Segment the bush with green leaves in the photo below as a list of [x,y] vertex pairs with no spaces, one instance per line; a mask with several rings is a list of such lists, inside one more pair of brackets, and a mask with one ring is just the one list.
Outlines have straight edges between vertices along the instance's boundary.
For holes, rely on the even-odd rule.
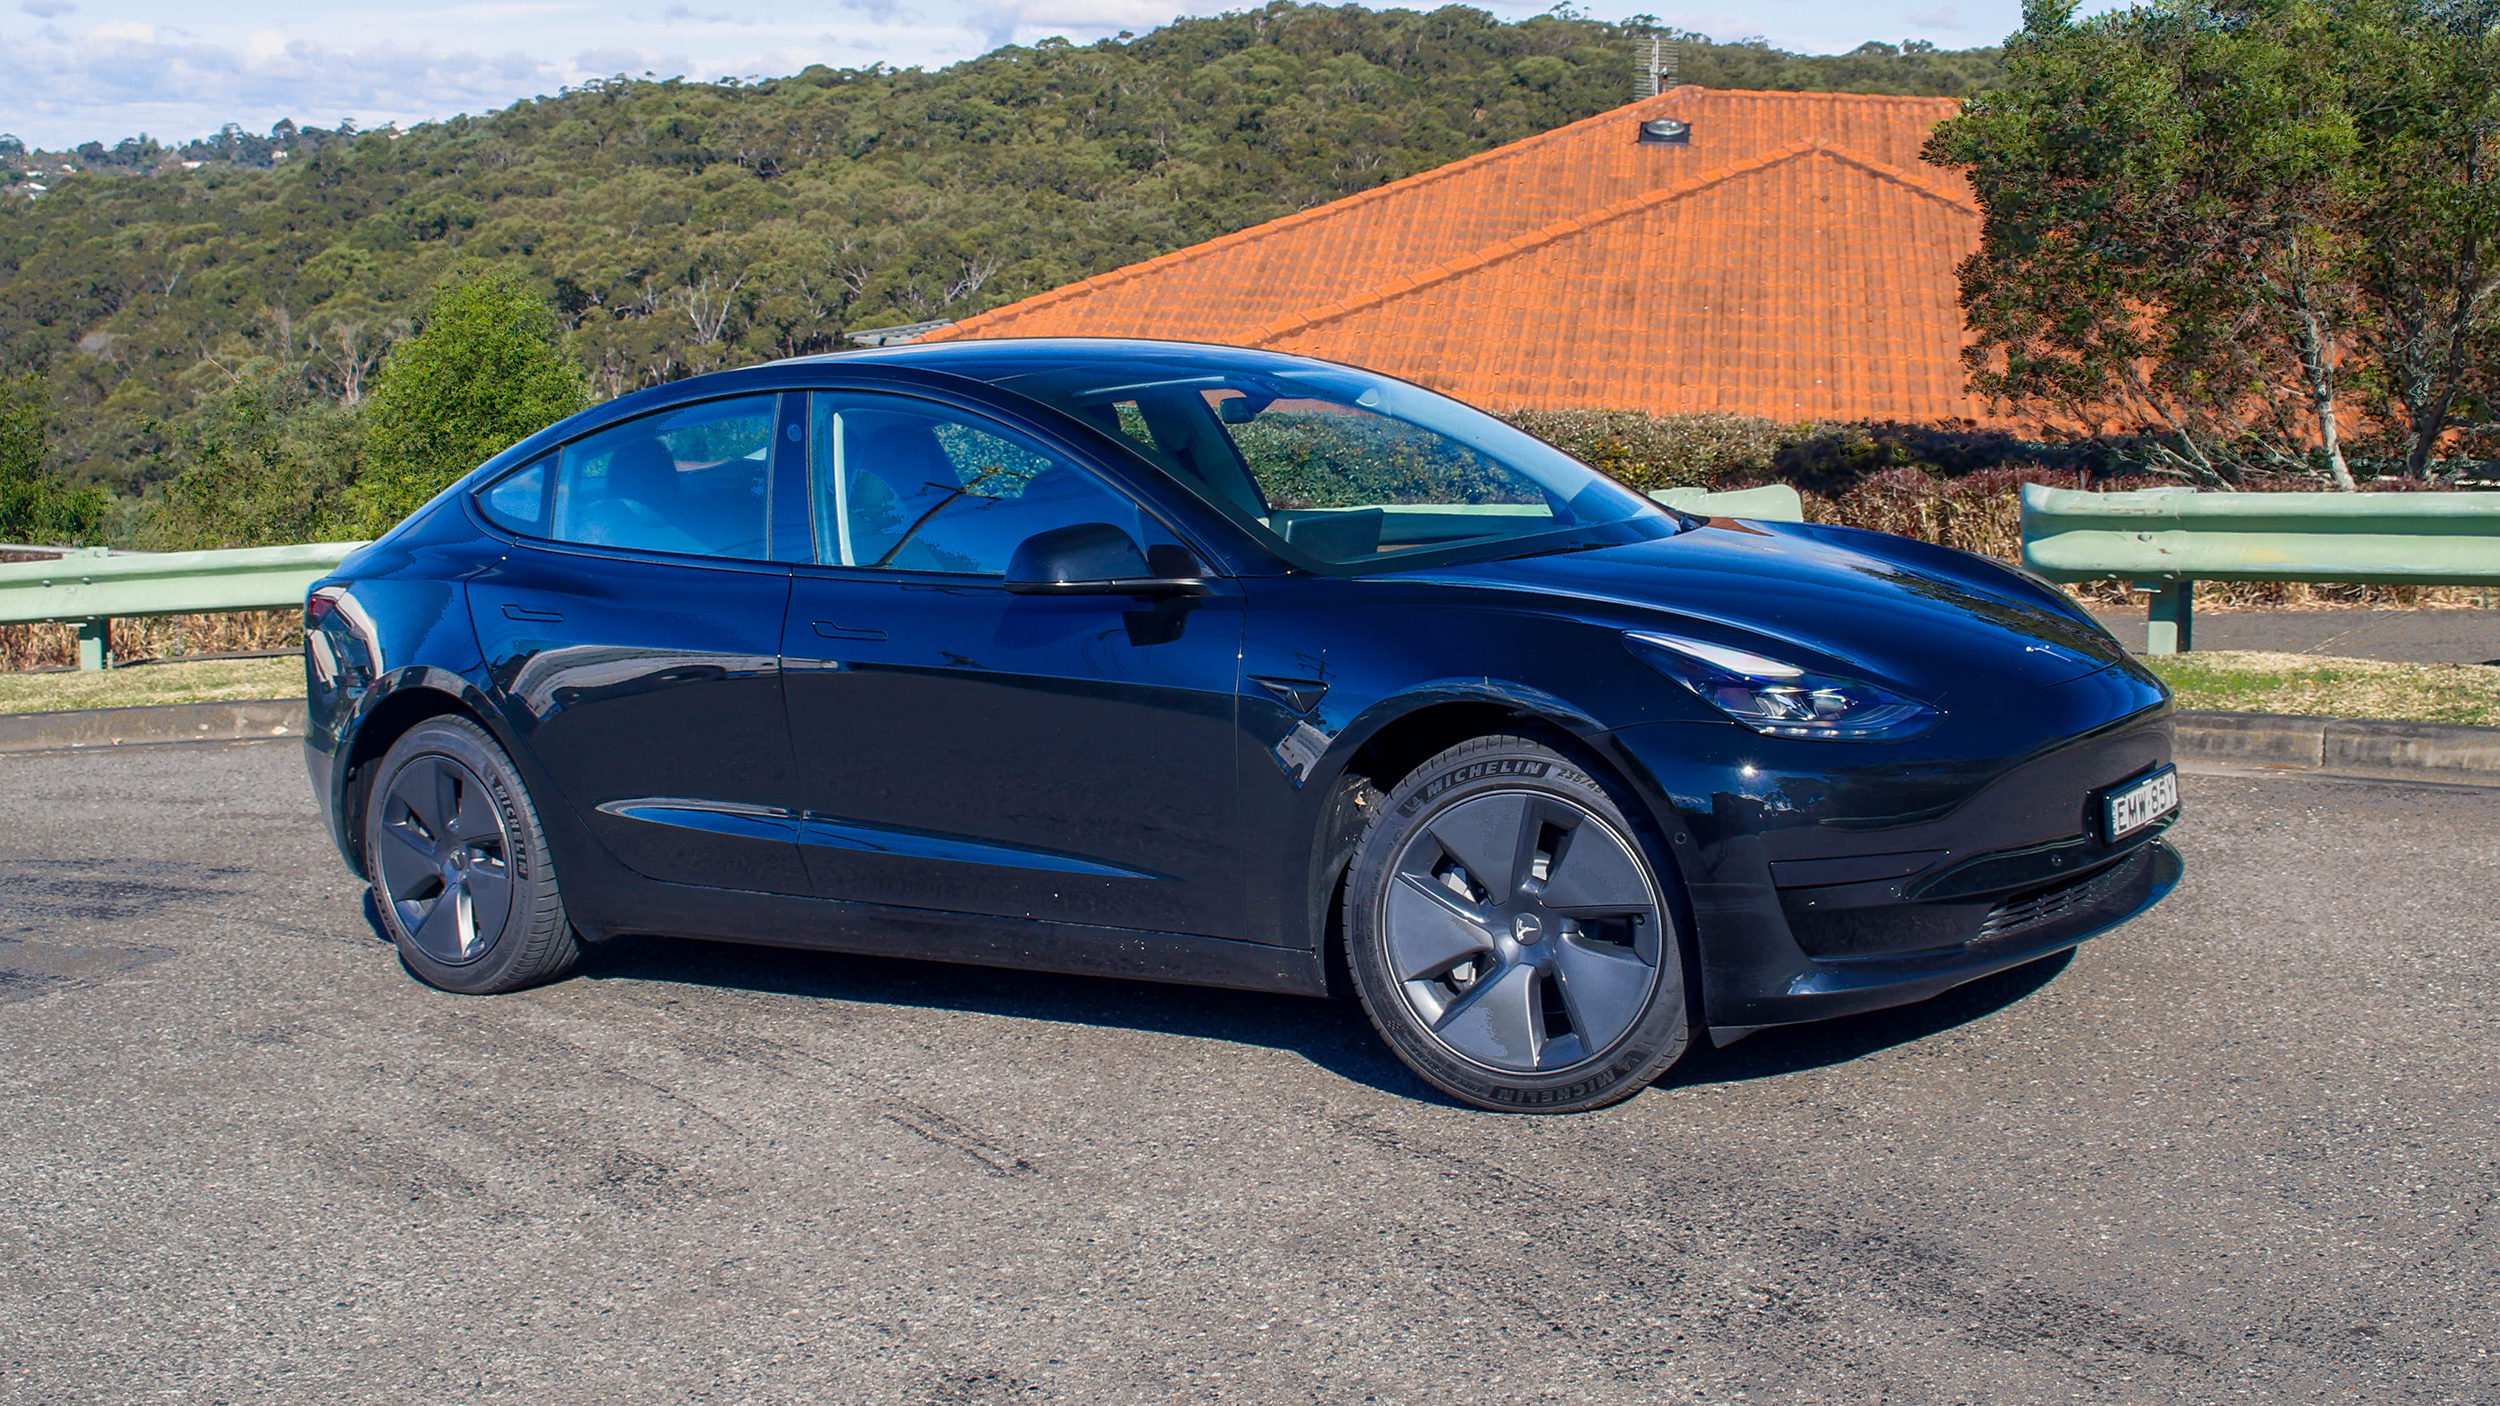
[[362,457],[363,419],[357,412],[309,391],[300,378],[269,362],[247,364],[231,387],[204,398],[198,414],[180,428],[168,428],[163,462],[173,472],[139,532],[144,545],[159,550],[207,549],[342,540],[357,535],[349,492]]
[[493,269],[438,288],[417,333],[391,350],[364,407],[366,456],[353,493],[362,527],[378,535],[467,472],[520,440],[591,404],[590,379],[565,351],[563,329],[543,293],[515,272]]
[[0,382],[0,541],[53,545],[92,545],[100,540],[109,506],[108,497],[96,487],[71,488],[47,471],[46,462],[52,411],[50,388],[44,376],[28,373]]

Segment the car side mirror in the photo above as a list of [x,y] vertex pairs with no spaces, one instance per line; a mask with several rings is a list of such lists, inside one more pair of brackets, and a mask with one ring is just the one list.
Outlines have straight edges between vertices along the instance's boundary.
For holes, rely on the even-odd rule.
[[1004,581],[1008,592],[1026,595],[1121,595],[1153,598],[1207,594],[1206,582],[1199,577],[1197,564],[1183,548],[1157,547],[1153,566],[1129,534],[1108,523],[1081,523],[1046,531],[1027,538],[1013,553]]

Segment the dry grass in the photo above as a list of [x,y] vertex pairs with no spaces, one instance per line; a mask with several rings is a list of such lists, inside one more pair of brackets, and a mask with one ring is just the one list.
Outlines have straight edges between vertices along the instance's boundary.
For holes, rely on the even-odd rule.
[[304,666],[299,655],[279,658],[153,664],[108,670],[0,674],[0,713],[21,713],[167,704],[302,697],[305,685]]
[[2258,651],[2203,651],[2145,659],[2145,663],[2169,683],[2183,708],[2500,726],[2500,666],[2403,663]]
[[[113,655],[120,662],[301,647],[302,639],[300,611],[275,611],[124,619],[115,621]],[[76,626],[67,624],[0,626],[0,673],[76,664]]]

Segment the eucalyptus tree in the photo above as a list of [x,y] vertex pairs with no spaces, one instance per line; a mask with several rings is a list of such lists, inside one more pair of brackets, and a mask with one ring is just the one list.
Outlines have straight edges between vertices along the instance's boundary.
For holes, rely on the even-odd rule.
[[1968,173],[1985,214],[1980,248],[1959,270],[1974,388],[2078,429],[2148,432],[2154,460],[2202,481],[2235,481],[2248,467],[2308,468],[2352,489],[2346,447],[2360,437],[2422,475],[2445,436],[2489,418],[2496,347],[2493,296],[2500,267],[2500,184],[2494,178],[2491,130],[2500,112],[2488,0],[2170,0],[2077,22],[2071,0],[2030,0],[2023,30],[2006,45],[2004,86],[1978,97],[1930,139],[1929,159]]

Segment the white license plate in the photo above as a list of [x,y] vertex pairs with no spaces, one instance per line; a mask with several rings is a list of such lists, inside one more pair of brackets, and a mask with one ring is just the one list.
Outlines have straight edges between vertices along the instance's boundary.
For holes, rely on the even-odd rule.
[[2166,766],[2157,772],[2106,796],[2104,802],[2105,838],[2113,842],[2173,814],[2179,806],[2176,768]]

